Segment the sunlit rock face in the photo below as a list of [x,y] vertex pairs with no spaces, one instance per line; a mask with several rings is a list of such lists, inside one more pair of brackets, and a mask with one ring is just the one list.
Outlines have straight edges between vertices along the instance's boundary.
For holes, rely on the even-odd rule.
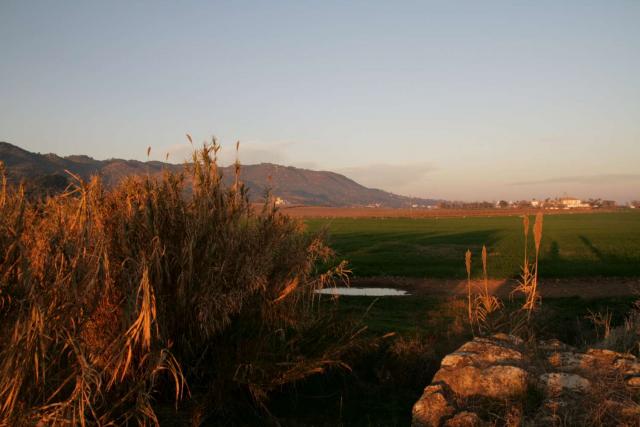
[[640,363],[634,356],[601,349],[593,349],[583,352],[555,340],[545,341],[527,346],[519,338],[503,334],[498,334],[487,338],[477,338],[466,343],[442,360],[440,369],[413,408],[412,425],[416,427],[439,426],[477,426],[501,424],[512,425],[557,425],[568,422],[581,424],[597,413],[603,424],[636,425],[640,419],[640,407],[638,400],[640,389]]

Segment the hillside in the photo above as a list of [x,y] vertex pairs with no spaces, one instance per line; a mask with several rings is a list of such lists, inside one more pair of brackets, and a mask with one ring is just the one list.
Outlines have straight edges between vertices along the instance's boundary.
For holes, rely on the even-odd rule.
[[[411,198],[363,186],[343,175],[326,171],[317,171],[267,163],[253,165],[242,165],[241,178],[249,190],[249,194],[252,200],[261,200],[267,189],[271,188],[273,195],[282,199],[289,204],[319,206],[358,206],[377,205],[387,207],[406,207],[412,204],[429,205],[435,204],[435,200]],[[126,176],[145,174],[157,175],[164,170],[180,171],[183,166],[155,161],[144,162],[118,159],[98,160],[82,155],[62,157],[54,154],[45,154],[33,153],[6,142],[0,142],[0,161],[4,162],[11,182],[25,182],[31,191],[50,193],[60,191],[66,187],[70,180],[67,170],[86,179],[92,175],[99,174],[107,186],[115,185]],[[223,175],[229,183],[233,176],[233,170],[231,166],[223,168]]]

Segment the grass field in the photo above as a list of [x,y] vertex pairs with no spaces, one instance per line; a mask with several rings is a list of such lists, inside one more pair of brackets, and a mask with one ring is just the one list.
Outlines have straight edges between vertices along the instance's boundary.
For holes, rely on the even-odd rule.
[[[449,278],[463,278],[465,274],[463,260],[467,247],[474,253],[474,271],[479,272],[479,256],[483,244],[489,249],[489,272],[493,278],[508,278],[518,275],[523,256],[522,220],[518,217],[462,217],[457,218],[392,218],[388,219],[360,218],[306,219],[309,230],[328,227],[330,244],[337,252],[339,257],[349,260],[355,277],[391,276]],[[545,215],[540,267],[541,277],[591,277],[595,276],[618,277],[640,276],[640,212],[629,211],[612,213],[588,213],[569,215]]]

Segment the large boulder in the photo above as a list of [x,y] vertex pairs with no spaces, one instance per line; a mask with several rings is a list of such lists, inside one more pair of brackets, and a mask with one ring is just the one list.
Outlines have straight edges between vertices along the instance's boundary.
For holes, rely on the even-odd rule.
[[413,425],[417,427],[426,427],[439,425],[441,421],[455,413],[455,409],[450,403],[450,399],[446,397],[446,391],[442,385],[431,385],[426,387],[420,400],[414,405],[412,413],[413,417]]
[[[412,426],[470,426],[495,425],[499,420],[491,417],[497,408],[501,408],[501,420],[509,425],[549,425],[566,423],[567,419],[584,424],[590,422],[589,417],[596,413],[603,421],[624,425],[640,425],[640,411],[638,387],[640,387],[640,362],[634,356],[603,349],[590,349],[584,352],[555,340],[539,342],[534,346],[526,346],[519,338],[503,334],[485,338],[476,338],[466,343],[442,360],[440,369],[413,408]],[[525,417],[523,410],[525,404],[529,407]]]

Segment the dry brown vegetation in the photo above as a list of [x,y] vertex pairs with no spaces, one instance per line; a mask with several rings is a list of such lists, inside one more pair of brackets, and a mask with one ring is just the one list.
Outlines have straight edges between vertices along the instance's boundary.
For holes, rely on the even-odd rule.
[[[353,342],[354,331],[331,321],[317,303],[314,291],[344,277],[344,264],[325,272],[317,272],[317,264],[333,256],[320,235],[307,235],[298,221],[279,214],[269,201],[258,213],[251,207],[242,183],[225,189],[216,162],[216,141],[197,152],[189,169],[180,174],[166,172],[162,178],[136,177],[107,192],[97,177],[85,183],[78,176],[64,194],[36,201],[27,200],[22,188],[9,188],[3,178],[0,194],[0,425],[82,425],[159,424],[158,409],[185,403],[191,423],[198,424],[209,417],[266,416],[265,402],[271,390],[333,367],[345,367],[340,356]],[[193,191],[185,192],[186,174],[193,180]]]
[[533,228],[535,252],[533,262],[529,258],[528,253],[530,224],[529,215],[523,215],[524,255],[521,277],[509,296],[516,294],[521,294],[525,297],[520,310],[510,313],[503,310],[504,305],[501,299],[490,291],[489,282],[487,248],[483,245],[481,254],[483,279],[481,289],[472,286],[471,274],[472,254],[469,249],[465,254],[465,264],[467,276],[468,321],[473,333],[486,334],[502,331],[518,335],[532,335],[531,320],[532,314],[538,307],[541,301],[541,297],[538,288],[538,273],[539,257],[543,226],[543,213],[538,211]]

